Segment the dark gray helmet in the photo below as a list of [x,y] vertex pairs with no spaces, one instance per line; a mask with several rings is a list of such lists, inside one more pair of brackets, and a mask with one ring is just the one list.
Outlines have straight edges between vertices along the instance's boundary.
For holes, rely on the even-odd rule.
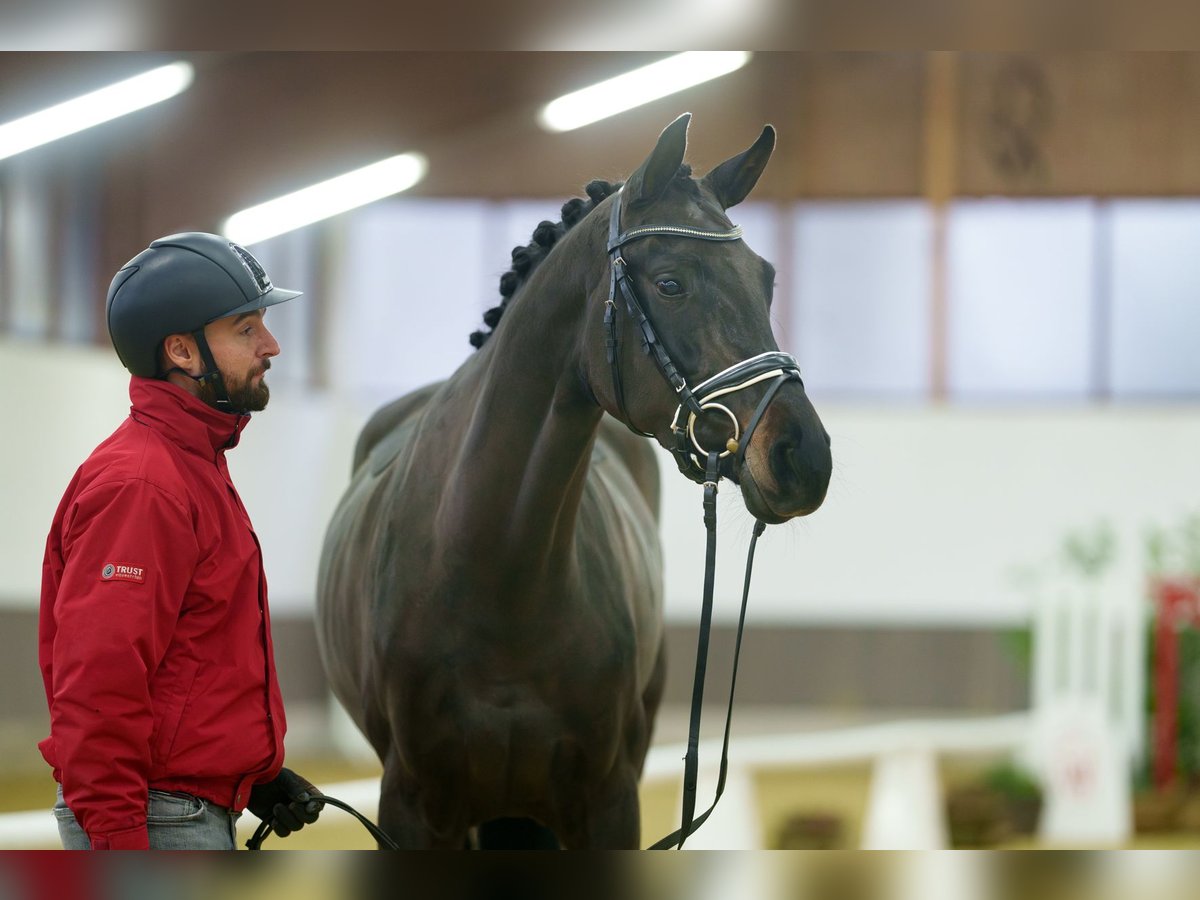
[[121,362],[134,375],[153,378],[158,374],[158,352],[164,338],[174,333],[203,334],[203,327],[214,320],[260,309],[300,296],[298,292],[274,287],[259,262],[244,248],[218,235],[198,232],[187,232],[160,238],[122,267],[111,283],[107,295],[106,308],[109,333]]

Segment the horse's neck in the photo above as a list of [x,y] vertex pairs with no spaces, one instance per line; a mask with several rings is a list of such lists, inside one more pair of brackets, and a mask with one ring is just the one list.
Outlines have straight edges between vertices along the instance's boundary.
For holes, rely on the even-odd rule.
[[443,509],[451,517],[440,524],[454,529],[462,550],[491,561],[498,576],[531,572],[544,576],[562,575],[571,565],[575,523],[602,410],[589,397],[580,378],[580,332],[584,324],[587,279],[567,264],[549,268],[539,267],[506,312],[504,326],[492,336],[465,395],[473,398],[474,408],[465,432],[463,450],[448,481]]

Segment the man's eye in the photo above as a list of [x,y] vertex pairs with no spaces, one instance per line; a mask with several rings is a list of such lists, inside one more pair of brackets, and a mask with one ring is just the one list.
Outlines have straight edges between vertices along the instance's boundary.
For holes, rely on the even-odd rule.
[[675,297],[681,295],[684,291],[683,286],[677,281],[673,279],[659,279],[656,283],[656,288],[661,295],[669,297]]

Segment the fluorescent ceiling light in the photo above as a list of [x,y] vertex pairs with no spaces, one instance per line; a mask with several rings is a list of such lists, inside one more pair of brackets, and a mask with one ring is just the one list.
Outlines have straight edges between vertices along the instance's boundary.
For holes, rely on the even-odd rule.
[[553,4],[545,4],[537,22],[526,23],[533,31],[533,49],[551,51],[610,51],[616,47],[629,51],[663,51],[663,35],[669,34],[672,46],[707,46],[712,47],[761,46],[776,36],[786,0],[654,0],[654,2],[624,3],[619,15],[613,15],[613,4]]
[[241,211],[228,218],[222,226],[222,233],[231,240],[243,244],[251,244],[307,225],[405,190],[419,182],[427,170],[427,161],[420,154],[408,153],[395,156]]
[[0,124],[0,160],[165,100],[185,90],[193,81],[193,67],[187,62],[176,62],[116,83],[4,124]]
[[572,130],[729,73],[743,67],[752,55],[747,51],[691,51],[678,54],[561,97],[548,104],[538,116],[542,127],[557,132]]

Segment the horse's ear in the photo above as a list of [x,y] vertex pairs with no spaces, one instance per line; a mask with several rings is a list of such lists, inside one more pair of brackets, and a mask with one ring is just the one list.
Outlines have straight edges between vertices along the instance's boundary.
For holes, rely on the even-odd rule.
[[727,160],[716,167],[704,177],[703,182],[713,190],[723,208],[727,209],[741,202],[751,191],[759,179],[773,151],[776,138],[775,128],[767,124],[754,145],[742,153]]
[[654,149],[643,163],[628,179],[627,191],[632,201],[652,201],[659,198],[676,175],[682,163],[686,146],[686,136],[691,114],[684,113],[663,130]]

